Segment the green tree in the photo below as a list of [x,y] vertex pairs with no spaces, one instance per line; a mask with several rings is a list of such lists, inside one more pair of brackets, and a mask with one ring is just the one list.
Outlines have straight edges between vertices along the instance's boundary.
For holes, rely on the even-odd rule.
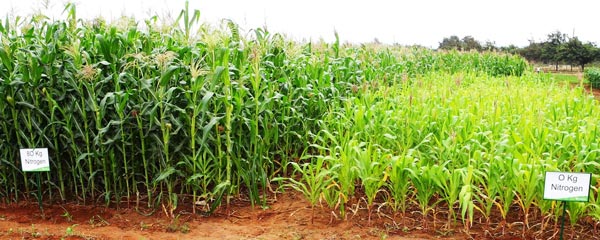
[[598,49],[593,43],[589,42],[584,44],[577,37],[573,37],[566,43],[562,49],[563,53],[562,53],[564,60],[572,65],[577,65],[581,66],[582,71],[584,71],[585,65],[594,61],[597,57],[598,53]]
[[462,40],[463,50],[467,51],[474,50],[481,51],[483,48],[481,44],[473,37],[471,36],[465,36]]
[[[438,49],[449,50],[453,50],[466,51],[475,50],[480,51],[484,50],[484,48],[479,41],[477,41],[474,37],[470,36],[466,36],[461,39],[458,36],[454,35],[447,38],[444,38],[442,42],[440,44],[438,48]],[[488,46],[486,45],[486,47],[490,47]]]
[[536,42],[532,40],[528,41],[530,42],[528,46],[519,50],[518,53],[529,61],[533,61],[537,62],[539,61],[543,61],[542,54],[542,49],[543,43],[536,43]]
[[453,35],[448,38],[444,38],[442,42],[440,44],[438,48],[438,49],[449,50],[463,50],[463,44],[459,37],[455,35]]
[[503,46],[498,49],[501,51],[507,53],[514,54],[518,54],[521,49],[517,46],[513,44],[508,45],[510,46]]
[[493,41],[488,41],[490,40],[486,41],[482,46],[482,49],[486,51],[496,51],[501,49],[497,47],[495,42]]
[[548,38],[546,42],[542,43],[541,52],[541,60],[545,62],[554,63],[557,71],[558,71],[558,64],[565,58],[562,56],[563,50],[562,51],[563,45],[566,41],[568,35],[564,34],[557,30],[558,31],[548,34]]

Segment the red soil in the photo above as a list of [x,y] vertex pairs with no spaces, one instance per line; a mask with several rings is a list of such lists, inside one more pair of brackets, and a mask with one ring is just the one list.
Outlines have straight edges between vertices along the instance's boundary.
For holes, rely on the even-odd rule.
[[[416,205],[412,204],[404,216],[398,213],[394,214],[385,206],[372,208],[370,221],[363,201],[356,200],[360,205],[353,204],[353,211],[348,211],[346,220],[341,220],[330,210],[317,206],[313,215],[309,204],[299,193],[288,193],[270,197],[271,202],[268,209],[263,209],[259,206],[252,208],[247,201],[235,200],[228,207],[222,206],[211,216],[206,217],[198,214],[192,214],[190,206],[180,206],[175,212],[177,219],[168,218],[161,210],[148,217],[134,210],[134,207],[117,209],[112,207],[79,205],[74,203],[45,205],[43,215],[36,203],[0,205],[0,239],[243,239],[558,239],[558,224],[540,218],[530,217],[528,227],[522,222],[523,216],[522,211],[517,207],[511,210],[506,221],[502,221],[499,217],[492,217],[489,222],[477,213],[470,229],[466,230],[460,219],[447,226],[447,208],[441,204],[424,219]],[[574,227],[567,225],[565,233],[568,239],[598,239],[598,233],[594,227],[599,223],[587,218]],[[497,212],[491,215],[499,216]]]

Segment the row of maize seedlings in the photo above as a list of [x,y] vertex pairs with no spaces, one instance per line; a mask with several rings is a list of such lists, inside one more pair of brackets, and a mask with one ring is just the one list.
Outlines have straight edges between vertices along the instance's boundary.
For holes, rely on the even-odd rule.
[[[303,157],[304,163],[291,163],[298,174],[296,178],[279,178],[285,185],[301,191],[314,206],[324,206],[335,209],[340,218],[347,218],[349,210],[365,209],[370,215],[383,209],[402,215],[409,209],[418,209],[423,217],[423,225],[427,227],[427,217],[435,217],[442,211],[447,218],[445,226],[452,229],[456,221],[461,221],[468,232],[474,221],[505,228],[510,214],[523,222],[523,231],[531,230],[530,219],[536,219],[535,229],[542,231],[551,227],[556,228],[562,209],[556,202],[543,199],[544,171],[565,171],[593,173],[590,203],[568,203],[568,218],[573,226],[584,216],[600,221],[600,203],[598,199],[598,176],[600,139],[598,138],[600,110],[597,100],[582,89],[555,84],[550,75],[526,74],[520,77],[492,77],[470,73],[451,74],[435,72],[410,79],[407,83],[364,88],[359,95],[346,99],[343,108],[333,109],[323,118],[319,132],[315,132],[310,150]],[[502,222],[491,222],[500,218]]]

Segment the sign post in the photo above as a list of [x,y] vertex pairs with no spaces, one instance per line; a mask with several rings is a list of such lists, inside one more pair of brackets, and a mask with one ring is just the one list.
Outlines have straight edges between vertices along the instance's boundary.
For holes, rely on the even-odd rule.
[[49,157],[47,148],[35,148],[31,149],[20,149],[20,151],[22,170],[25,172],[35,172],[38,188],[37,194],[37,198],[40,209],[43,214],[42,195],[42,190],[40,172],[46,172],[50,171]]
[[563,239],[564,228],[567,202],[589,202],[589,197],[591,178],[591,173],[582,173],[560,172],[546,172],[545,177],[544,193],[543,200],[554,200],[563,202],[563,210],[561,228],[560,239]]

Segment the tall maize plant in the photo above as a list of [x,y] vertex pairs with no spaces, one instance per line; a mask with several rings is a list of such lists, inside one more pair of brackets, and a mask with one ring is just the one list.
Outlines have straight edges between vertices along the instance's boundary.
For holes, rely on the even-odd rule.
[[[467,230],[478,213],[488,219],[509,219],[511,206],[518,205],[526,227],[530,218],[550,218],[559,210],[540,199],[540,179],[546,170],[594,171],[598,166],[598,104],[579,88],[570,89],[550,84],[545,74],[533,75],[523,58],[495,53],[436,52],[428,49],[396,47],[366,44],[359,46],[320,42],[295,42],[261,28],[244,33],[234,22],[226,20],[214,28],[199,22],[200,12],[183,9],[176,23],[162,24],[155,16],[139,26],[133,19],[124,18],[110,25],[100,20],[88,21],[77,19],[74,5],[67,5],[65,21],[50,21],[43,18],[7,18],[0,23],[0,198],[5,202],[29,200],[32,189],[43,187],[46,201],[78,201],[85,204],[133,204],[161,210],[173,218],[179,204],[195,204],[197,212],[210,213],[233,195],[245,194],[253,205],[265,206],[272,183],[290,187],[304,193],[315,208],[321,200],[345,217],[351,206],[362,206],[369,214],[387,208],[403,214],[412,207],[418,208],[424,219],[439,212],[439,208],[448,208],[448,225],[460,219]],[[20,169],[19,148],[48,147],[53,171],[43,175],[42,187]],[[573,223],[586,214],[597,217],[597,202],[593,201],[590,206],[570,205]]]
[[295,161],[307,146],[308,132],[316,132],[318,119],[328,108],[326,104],[344,95],[345,80],[330,82],[335,77],[331,67],[336,67],[343,62],[337,62],[329,67],[320,65],[322,59],[328,60],[329,47],[323,44],[311,44],[322,48],[319,52],[303,51],[304,46],[288,41],[281,36],[262,29],[255,30],[251,36],[241,36],[234,22],[225,22],[224,28],[213,28],[198,24],[199,11],[184,9],[177,23],[168,28],[158,25],[154,18],[145,22],[144,32],[132,20],[124,18],[111,25],[100,20],[88,21],[78,20],[74,6],[69,4],[65,9],[68,20],[51,22],[41,18],[25,18],[7,19],[1,22],[0,76],[2,132],[1,181],[5,183],[1,194],[3,201],[18,201],[29,196],[33,182],[30,176],[20,171],[18,148],[49,147],[53,171],[46,174],[43,188],[51,201],[66,201],[70,195],[85,203],[145,203],[150,207],[163,206],[167,215],[172,215],[181,197],[191,194],[194,202],[201,200],[212,201],[210,210],[219,205],[222,196],[247,191],[252,203],[265,205],[270,179],[288,171],[287,162]]

